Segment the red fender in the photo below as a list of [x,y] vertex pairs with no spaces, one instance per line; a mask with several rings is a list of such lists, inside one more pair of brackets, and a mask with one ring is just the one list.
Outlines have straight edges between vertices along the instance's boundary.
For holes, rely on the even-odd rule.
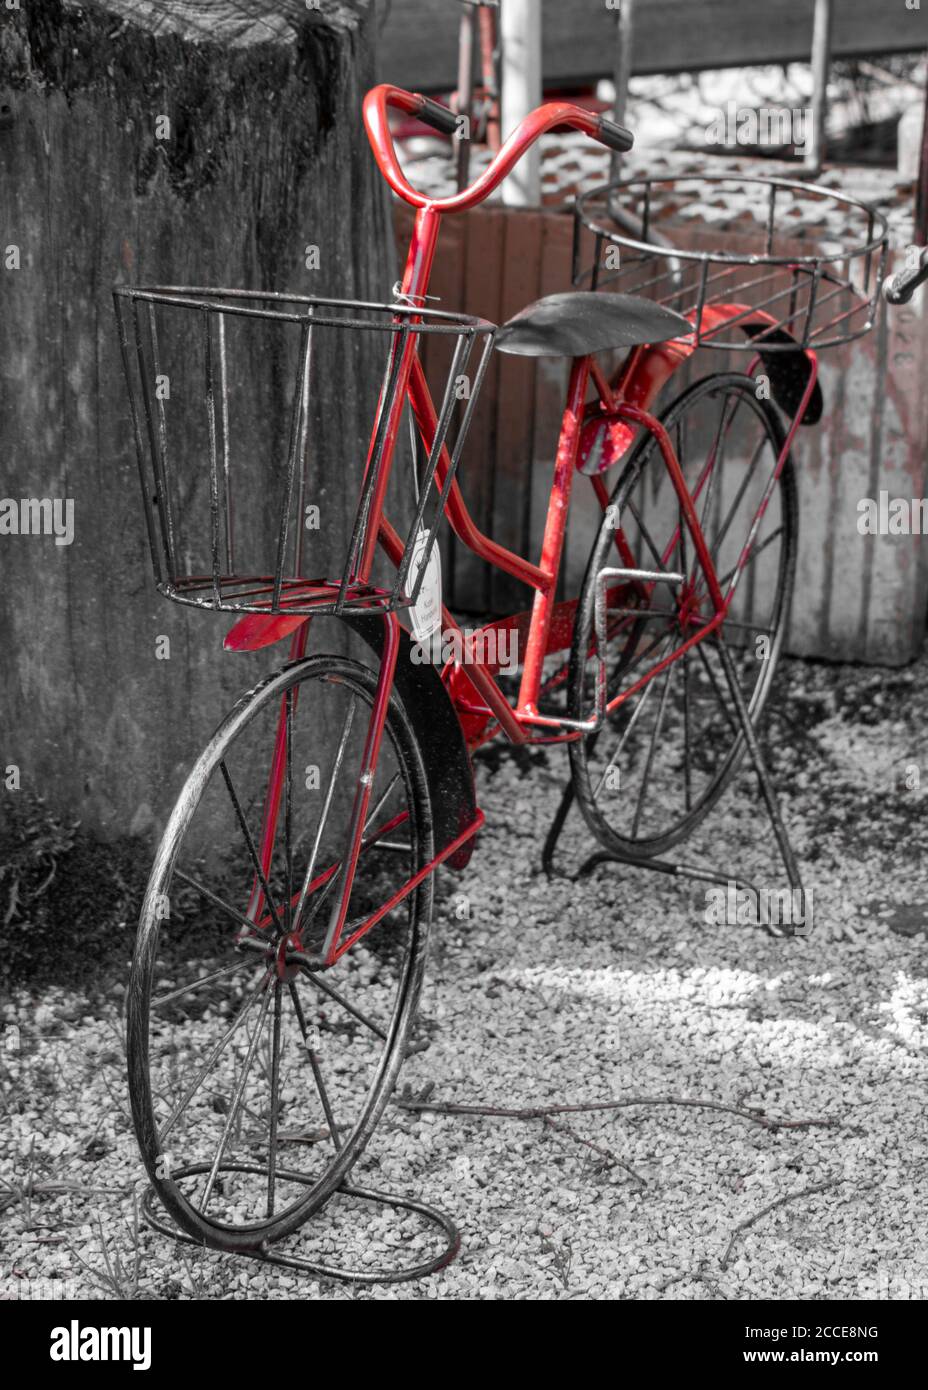
[[289,636],[308,620],[308,615],[262,614],[249,613],[235,622],[225,637],[223,645],[225,650],[234,651],[246,651],[257,650],[275,643]]
[[[616,399],[648,412],[671,375],[696,351],[697,344],[691,338],[674,340],[654,346],[638,346],[630,354],[613,388]],[[603,473],[621,461],[636,437],[637,428],[627,421],[609,417],[608,411],[596,402],[582,433],[577,465],[580,471],[589,474]],[[775,328],[777,321],[764,311],[739,303],[703,307],[701,337],[706,338],[736,318],[750,339],[761,322]],[[805,382],[800,380],[799,388],[789,382],[781,368],[787,368],[786,358],[802,358],[806,382],[815,354],[804,352],[796,342],[795,353],[768,353],[765,366],[772,379],[773,394],[788,414],[795,410]],[[814,423],[822,414],[821,391],[816,382],[815,392],[803,417],[803,423]],[[768,336],[780,345],[791,337],[782,330]],[[692,323],[695,318],[695,309],[687,316]],[[763,356],[763,340],[758,345],[758,352]]]

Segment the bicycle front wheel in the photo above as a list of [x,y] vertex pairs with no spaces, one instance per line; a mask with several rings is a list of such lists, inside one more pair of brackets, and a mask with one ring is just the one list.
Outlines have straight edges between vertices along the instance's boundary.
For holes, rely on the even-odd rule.
[[785,432],[775,408],[758,397],[754,379],[734,372],[704,377],[681,394],[661,416],[680,463],[724,594],[744,559],[730,611],[718,633],[680,651],[712,614],[704,578],[657,442],[649,432],[640,437],[620,477],[591,553],[578,606],[569,673],[569,705],[574,718],[590,716],[599,667],[594,620],[597,575],[606,567],[684,574],[682,587],[664,583],[622,585],[611,591],[608,613],[606,663],[609,702],[623,696],[598,732],[569,745],[573,785],[583,816],[601,844],[622,856],[643,859],[663,853],[691,833],[719,798],[736,771],[746,747],[718,645],[727,644],[752,724],[757,725],[772,685],[788,616],[795,575],[798,513],[793,461],[787,454],[758,528],[752,533],[755,517],[785,444]]
[[[318,655],[288,665],[247,693],[220,725],[187,779],[161,842],[145,895],[130,982],[127,1023],[129,1078],[135,1131],[152,1184],[171,1217],[194,1240],[225,1250],[254,1249],[290,1234],[327,1201],[362,1153],[385,1107],[407,1049],[421,989],[432,909],[432,876],[395,903],[397,895],[433,856],[432,818],[424,767],[414,732],[396,692],[391,697],[342,939],[390,903],[395,904],[329,969],[315,964],[342,879],[342,863],[377,681],[374,674],[355,661]],[[268,834],[268,767],[275,759],[282,772],[273,836]]]

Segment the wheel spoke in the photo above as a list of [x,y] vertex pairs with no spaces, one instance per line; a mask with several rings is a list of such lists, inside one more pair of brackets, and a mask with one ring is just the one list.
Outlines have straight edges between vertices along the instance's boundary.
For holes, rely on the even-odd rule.
[[[723,471],[725,443],[742,399],[740,395],[734,397],[735,405],[726,421],[728,403],[732,398],[731,393],[726,393],[719,419],[718,429],[708,458],[708,479],[700,513],[700,529],[705,533],[712,500]],[[686,568],[682,571],[687,574],[691,581],[695,578],[697,556],[694,548],[692,576]]]
[[[331,806],[337,779],[341,766],[354,718],[357,701],[357,696],[352,692],[350,704],[344,720],[334,763],[320,818],[296,909],[293,915],[292,931],[298,931],[310,886],[315,876],[315,868]],[[318,910],[317,904],[309,924]],[[330,884],[337,875],[333,875]]]
[[748,631],[755,635],[763,635],[774,636],[775,629],[751,622],[745,622],[738,620],[734,620],[726,616],[724,620],[724,627]]
[[252,864],[265,896],[270,913],[279,927],[280,919],[276,905],[259,858],[256,847],[237,795],[226,763],[223,758],[219,766],[247,847]]
[[650,778],[650,772],[663,724],[670,682],[676,663],[672,663],[666,669],[663,675],[663,685],[657,715],[652,733],[648,754],[637,797],[631,832],[632,841],[636,839],[645,797]]
[[309,970],[304,967],[302,973],[313,985],[342,1007],[378,1037],[384,1041],[387,1037],[387,1030],[375,1022],[349,1001],[323,978],[319,972]]
[[[636,858],[645,853],[660,855],[684,838],[733,775],[744,742],[718,661],[706,648],[724,635],[755,724],[776,664],[751,662],[755,637],[768,639],[776,655],[785,610],[783,601],[795,559],[792,525],[793,467],[780,448],[774,412],[757,401],[753,381],[738,373],[725,371],[688,387],[659,417],[686,481],[679,491],[653,435],[638,433],[625,471],[612,499],[620,513],[611,531],[603,525],[590,560],[580,606],[584,630],[574,638],[568,710],[579,718],[587,711],[594,653],[592,583],[611,554],[612,531],[626,539],[620,559],[624,567],[656,570],[660,574],[639,597],[641,605],[632,618],[629,599],[618,597],[615,607],[635,625],[615,638],[607,630],[607,715],[599,729],[570,746],[573,788],[586,820],[604,846]],[[732,616],[715,614],[700,559],[703,540]],[[683,587],[663,602],[667,571],[683,573]],[[626,793],[618,799],[607,796],[621,765]]]
[[666,571],[666,564],[664,558],[659,552],[638,510],[629,498],[628,507],[638,526],[640,535],[649,549],[655,562],[655,568],[662,571]]
[[302,1006],[294,983],[291,979],[289,983],[289,990],[303,1040],[304,1046],[313,1074],[317,1090],[327,1122],[331,1138],[337,1151],[341,1146],[340,1133],[324,1081],[316,1052],[312,1047]]
[[[748,557],[744,564],[743,569],[747,569],[762,552],[785,530],[782,523],[759,545],[752,547]],[[723,588],[735,575],[739,567],[740,561],[719,580],[719,587]]]
[[[621,754],[641,714],[652,696],[655,686],[655,682],[651,680],[642,690],[635,706],[623,729],[617,746],[600,777],[599,782],[594,792],[594,800],[598,797],[604,786],[607,776]],[[662,634],[658,640],[652,644],[650,650],[668,640],[667,634]]]
[[201,882],[180,868],[175,868],[175,876],[192,887],[210,902],[228,915],[239,924],[244,926],[253,932],[256,924],[253,920],[232,906]]
[[246,1054],[227,1115],[221,1138],[200,1199],[201,1208],[205,1212],[208,1205],[223,1156],[237,1116],[241,1107],[241,1102],[250,1072],[261,1031],[267,1016],[271,998],[271,990],[265,989],[264,996],[258,1018],[253,1029]]
[[[430,887],[400,895],[423,864],[431,833],[428,799],[419,791],[414,753],[392,707],[387,709],[374,786],[360,783],[359,750],[377,706],[377,673],[346,657],[298,657],[261,683],[218,728],[188,778],[186,817],[175,812],[155,862],[127,1009],[129,1068],[139,1139],[154,1188],[184,1233],[197,1242],[258,1250],[288,1223],[295,1227],[359,1158],[372,1134],[408,1041],[422,979],[430,918]],[[387,924],[328,970],[318,959],[321,920],[351,886],[349,924],[380,917],[399,892],[402,905],[385,917]],[[169,895],[185,907],[184,936],[178,944],[157,917],[154,904]],[[355,879],[349,883],[348,825],[354,825],[360,848]],[[303,763],[323,769],[307,802],[301,796]]]
[[720,555],[721,547],[731,524],[744,496],[765,443],[769,442],[766,434],[762,433],[761,437],[755,449],[730,509],[722,526],[715,538],[711,548],[713,555]]
[[204,976],[199,977],[189,984],[172,990],[168,993],[152,997],[150,1007],[156,1009],[205,985],[240,971],[255,963],[247,959],[243,959]]
[[703,665],[719,704],[732,732],[737,739],[740,735],[740,731],[726,703],[714,672],[713,672],[704,648],[705,643],[698,643],[694,648],[702,660]]
[[683,711],[684,733],[684,804],[687,814],[692,810],[692,779],[691,756],[692,737],[691,726],[690,695],[690,651],[685,651],[682,656],[683,672]]
[[286,929],[288,934],[292,929],[293,867],[292,826],[292,736],[293,690],[289,687],[285,697],[286,745],[285,757],[286,767],[285,830],[286,885],[285,905]]
[[279,980],[274,984],[274,1008],[270,1086],[270,1131],[268,1149],[268,1171],[267,1216],[271,1217],[274,1213],[278,1140],[278,1123],[281,1028],[281,1013],[282,1005],[281,984]]
[[[653,652],[667,642],[668,634],[665,630],[649,641],[648,645],[641,651],[634,654],[630,659],[628,665],[624,667],[620,674],[624,677],[646,662]],[[666,615],[670,617],[675,617],[675,615]]]
[[[327,898],[339,879],[343,861],[339,860],[334,865],[330,866],[331,874],[314,899],[306,921],[301,930],[304,934],[311,928]],[[362,837],[367,833],[373,820],[380,814],[394,787],[399,780],[400,774],[396,773],[374,808],[369,813],[362,830]],[[380,846],[378,841],[366,842],[362,839],[360,850],[361,854],[374,843]]]
[[267,982],[269,972],[265,971],[230,1026],[214,1046],[207,1060],[165,1125],[160,1129],[160,1136],[162,1141],[167,1137],[212,1069],[224,1048],[242,1024],[259,997],[261,989]]

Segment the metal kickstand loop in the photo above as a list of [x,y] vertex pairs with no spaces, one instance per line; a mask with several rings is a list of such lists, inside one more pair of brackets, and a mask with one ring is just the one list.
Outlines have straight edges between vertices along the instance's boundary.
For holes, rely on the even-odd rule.
[[144,1217],[154,1230],[182,1244],[205,1250],[213,1249],[220,1253],[242,1256],[264,1263],[342,1282],[361,1284],[384,1284],[410,1281],[426,1277],[443,1269],[455,1259],[460,1249],[461,1237],[455,1225],[448,1216],[427,1204],[412,1198],[383,1193],[343,1183],[334,1193],[332,1197],[344,1196],[418,1215],[444,1235],[444,1243],[440,1253],[418,1263],[395,1270],[351,1269],[329,1265],[322,1261],[278,1251],[265,1241],[255,1248],[228,1250],[220,1245],[212,1246],[196,1240],[182,1232],[155,1205],[156,1195],[152,1186],[147,1188],[141,1203]]

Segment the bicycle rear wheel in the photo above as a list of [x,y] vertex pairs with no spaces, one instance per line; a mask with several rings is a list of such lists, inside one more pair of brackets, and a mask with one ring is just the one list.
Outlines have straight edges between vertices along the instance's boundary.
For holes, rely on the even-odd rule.
[[[357,1161],[383,1112],[407,1049],[423,979],[432,906],[430,874],[328,970],[293,959],[318,955],[341,879],[341,863],[377,679],[365,666],[336,656],[316,656],[287,665],[248,693],[224,719],[189,775],[165,830],[145,895],[130,982],[127,1023],[129,1083],[136,1134],[152,1184],[171,1217],[194,1240],[225,1250],[256,1249],[290,1234],[326,1202]],[[386,904],[433,856],[432,818],[423,761],[411,726],[396,692],[392,693],[342,940]],[[273,853],[265,869],[260,850],[270,760],[276,753],[284,768]]]
[[577,611],[568,683],[570,712],[574,718],[589,717],[598,669],[594,616],[597,574],[608,566],[685,574],[680,588],[664,583],[626,586],[620,600],[610,599],[606,660],[609,700],[626,695],[598,732],[569,746],[573,787],[583,815],[602,846],[624,857],[646,859],[663,853],[692,833],[732,780],[746,748],[717,644],[728,645],[752,723],[757,726],[775,675],[795,578],[798,512],[793,462],[788,454],[756,534],[750,539],[751,522],[786,440],[781,420],[769,402],[758,399],[755,380],[737,373],[719,373],[695,382],[666,409],[660,420],[670,436],[701,523],[723,593],[727,590],[744,547],[750,546],[731,609],[716,638],[701,640],[648,680],[661,661],[675,656],[712,613],[689,533],[682,527],[678,501],[655,438],[649,432],[639,439],[619,479],[590,556]]

